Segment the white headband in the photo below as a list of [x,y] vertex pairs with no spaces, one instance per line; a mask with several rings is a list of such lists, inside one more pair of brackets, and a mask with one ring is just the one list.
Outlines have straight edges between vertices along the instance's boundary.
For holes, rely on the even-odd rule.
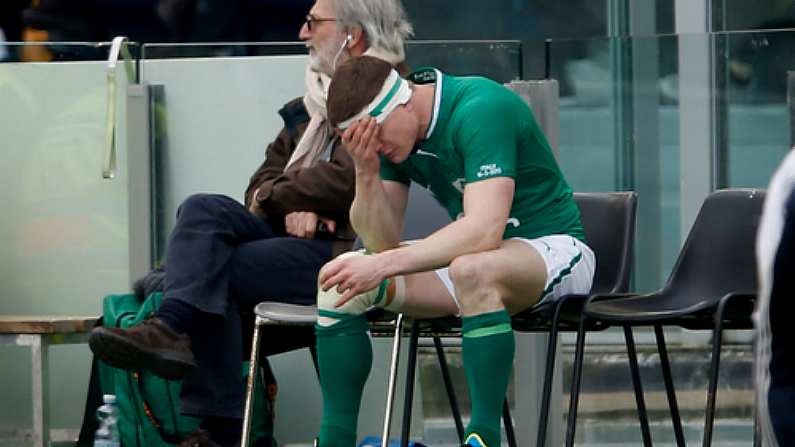
[[352,117],[339,123],[337,126],[340,129],[345,130],[354,123],[368,115],[374,117],[377,123],[382,123],[391,112],[398,106],[407,103],[410,99],[413,93],[408,82],[399,76],[396,70],[391,69],[390,73],[384,82],[380,91],[370,103],[362,110]]

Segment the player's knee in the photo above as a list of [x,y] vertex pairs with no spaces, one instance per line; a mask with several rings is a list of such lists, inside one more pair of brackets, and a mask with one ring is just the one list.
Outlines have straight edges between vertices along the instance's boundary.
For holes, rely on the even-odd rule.
[[495,305],[499,303],[500,299],[497,284],[497,272],[486,256],[474,254],[456,257],[449,266],[449,274],[463,307],[469,307],[469,300],[480,305],[493,301]]
[[[336,304],[342,296],[336,285],[324,291],[318,282],[317,305],[318,309],[338,313],[353,315],[363,314],[372,304],[364,294],[356,296],[337,308]],[[354,256],[364,256],[364,252],[361,250],[344,253],[338,256],[336,260],[348,258]]]
[[496,278],[492,267],[489,263],[486,257],[479,254],[468,254],[456,258],[450,263],[449,270],[450,278],[457,287],[483,287],[492,284]]

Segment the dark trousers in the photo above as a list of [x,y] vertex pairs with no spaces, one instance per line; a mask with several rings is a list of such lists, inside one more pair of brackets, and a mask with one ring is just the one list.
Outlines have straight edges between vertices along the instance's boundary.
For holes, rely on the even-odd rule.
[[[315,304],[318,271],[331,257],[331,241],[300,239],[279,234],[265,221],[247,210],[243,205],[227,196],[200,194],[189,197],[179,208],[177,222],[168,242],[166,261],[165,299],[177,299],[197,309],[191,334],[191,346],[199,367],[182,382],[182,413],[191,415],[241,418],[244,401],[244,384],[241,372],[241,359],[247,358],[250,344],[253,309],[258,303],[269,300],[297,304]],[[264,337],[265,346],[277,342]],[[280,338],[277,343],[290,345],[290,341]]]

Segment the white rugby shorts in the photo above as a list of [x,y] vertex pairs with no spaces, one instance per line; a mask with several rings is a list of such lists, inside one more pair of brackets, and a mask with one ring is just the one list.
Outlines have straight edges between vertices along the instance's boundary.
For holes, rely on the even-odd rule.
[[[568,235],[551,235],[533,239],[517,238],[512,238],[526,243],[535,249],[546,263],[547,276],[544,290],[537,304],[544,302],[553,301],[564,295],[575,293],[582,294],[590,292],[593,281],[596,264],[595,255],[589,246],[578,239]],[[453,283],[449,276],[448,267],[434,271],[446,287],[460,311],[461,306],[455,294]]]

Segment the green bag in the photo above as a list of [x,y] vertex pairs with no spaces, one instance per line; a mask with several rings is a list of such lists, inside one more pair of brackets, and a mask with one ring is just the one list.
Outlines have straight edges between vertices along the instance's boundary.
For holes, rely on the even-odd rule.
[[[198,428],[199,419],[181,415],[179,409],[181,381],[163,379],[147,371],[130,371],[113,368],[102,362],[98,362],[100,384],[103,394],[115,394],[119,413],[118,425],[122,447],[164,447],[179,443],[183,437]],[[150,295],[142,303],[135,294],[109,295],[103,299],[103,326],[129,328],[154,315],[162,300],[162,293],[157,292]],[[267,386],[267,399],[254,399],[254,411],[252,421],[252,445],[277,447],[273,434],[273,407],[276,391],[276,385],[271,374],[266,374]],[[255,396],[266,396],[262,375],[258,374],[258,378],[255,382]],[[248,362],[242,362],[242,374],[246,379],[248,371]]]

